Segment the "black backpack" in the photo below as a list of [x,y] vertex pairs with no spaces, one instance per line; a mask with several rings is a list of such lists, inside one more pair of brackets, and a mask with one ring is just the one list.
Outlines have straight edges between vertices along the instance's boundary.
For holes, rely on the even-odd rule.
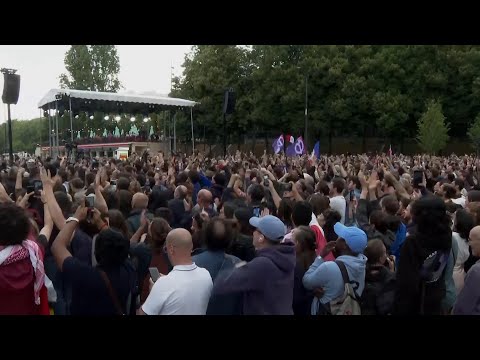
[[426,287],[444,280],[444,275],[446,266],[448,262],[450,251],[441,251],[437,250],[429,254],[424,261],[420,268],[421,288],[420,313],[422,316],[424,313],[424,309],[425,295]]
[[[362,315],[388,315],[392,313],[395,295],[395,289],[396,285],[394,273],[390,273],[387,269],[382,266],[376,267],[380,272],[375,276],[370,276],[367,274],[365,281],[365,286],[361,298],[361,303]],[[371,269],[367,269],[366,271],[375,270],[375,268]]]

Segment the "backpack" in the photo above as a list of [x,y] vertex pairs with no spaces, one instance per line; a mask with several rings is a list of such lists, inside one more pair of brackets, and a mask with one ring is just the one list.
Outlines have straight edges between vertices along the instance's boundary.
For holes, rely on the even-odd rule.
[[378,270],[379,272],[377,277],[369,276],[369,273],[366,274],[365,285],[361,298],[361,307],[362,315],[387,315],[392,313],[395,295],[395,275],[390,273],[387,269],[382,266],[376,266],[371,268],[367,268],[367,271]]
[[[338,260],[334,261],[339,267],[342,274],[344,285],[344,293],[341,297],[330,302],[330,311],[332,315],[361,315],[360,298],[356,292],[359,284],[355,281],[351,281],[344,263]],[[355,288],[351,285],[354,284]]]
[[[318,300],[319,307],[317,315],[361,315],[360,298],[356,292],[359,284],[355,281],[350,281],[347,270],[344,263],[338,260],[334,261],[338,266],[342,274],[344,285],[344,294],[340,297],[336,299],[331,301],[329,305],[322,305]],[[351,285],[355,283],[355,288]]]
[[420,268],[421,288],[420,314],[424,315],[424,307],[426,286],[436,283],[440,280],[444,278],[443,276],[449,257],[451,250],[449,251],[435,251],[428,255],[424,261]]

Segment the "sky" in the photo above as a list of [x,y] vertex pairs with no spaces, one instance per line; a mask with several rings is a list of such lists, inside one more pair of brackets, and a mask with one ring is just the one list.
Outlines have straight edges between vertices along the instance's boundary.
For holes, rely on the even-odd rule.
[[[50,89],[59,87],[59,75],[65,72],[64,57],[70,45],[0,45],[0,68],[10,68],[17,69],[17,74],[21,75],[20,93],[17,105],[11,105],[11,111],[12,119],[32,119],[40,116],[40,111],[37,107],[38,102]],[[191,49],[191,45],[118,45],[117,49],[120,62],[120,68],[119,79],[124,88],[120,91],[128,91],[143,92],[154,91],[161,94],[168,94],[170,90],[171,66],[175,77],[181,74],[185,56]],[[6,105],[0,102],[2,106],[0,113],[0,123],[6,122]],[[3,90],[3,75],[0,74],[0,96]]]

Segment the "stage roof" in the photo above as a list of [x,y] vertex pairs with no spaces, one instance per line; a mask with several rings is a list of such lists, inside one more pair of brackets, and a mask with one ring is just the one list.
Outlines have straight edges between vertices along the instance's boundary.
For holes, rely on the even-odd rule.
[[71,98],[72,113],[87,112],[122,113],[133,114],[140,113],[144,114],[153,113],[174,108],[192,107],[199,103],[194,101],[153,94],[117,93],[99,92],[69,89],[52,89],[38,102],[38,107],[44,110],[55,109],[55,104],[59,96],[58,107],[60,111],[69,110]]

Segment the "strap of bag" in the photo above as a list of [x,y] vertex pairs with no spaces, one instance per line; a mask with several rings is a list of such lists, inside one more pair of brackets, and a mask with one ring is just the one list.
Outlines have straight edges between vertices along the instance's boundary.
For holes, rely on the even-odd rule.
[[351,281],[349,277],[348,272],[345,265],[342,261],[338,260],[335,260],[335,262],[338,266],[341,272],[344,283],[345,284],[350,284],[352,285],[353,293],[354,291],[355,300],[360,301],[360,297],[358,295],[356,291],[359,287],[359,283],[356,281]]
[[107,275],[103,270],[99,269],[100,273],[101,276],[106,286],[112,301],[115,307],[118,314],[121,315],[125,315],[120,304],[120,302],[116,293],[111,284],[110,280]]

